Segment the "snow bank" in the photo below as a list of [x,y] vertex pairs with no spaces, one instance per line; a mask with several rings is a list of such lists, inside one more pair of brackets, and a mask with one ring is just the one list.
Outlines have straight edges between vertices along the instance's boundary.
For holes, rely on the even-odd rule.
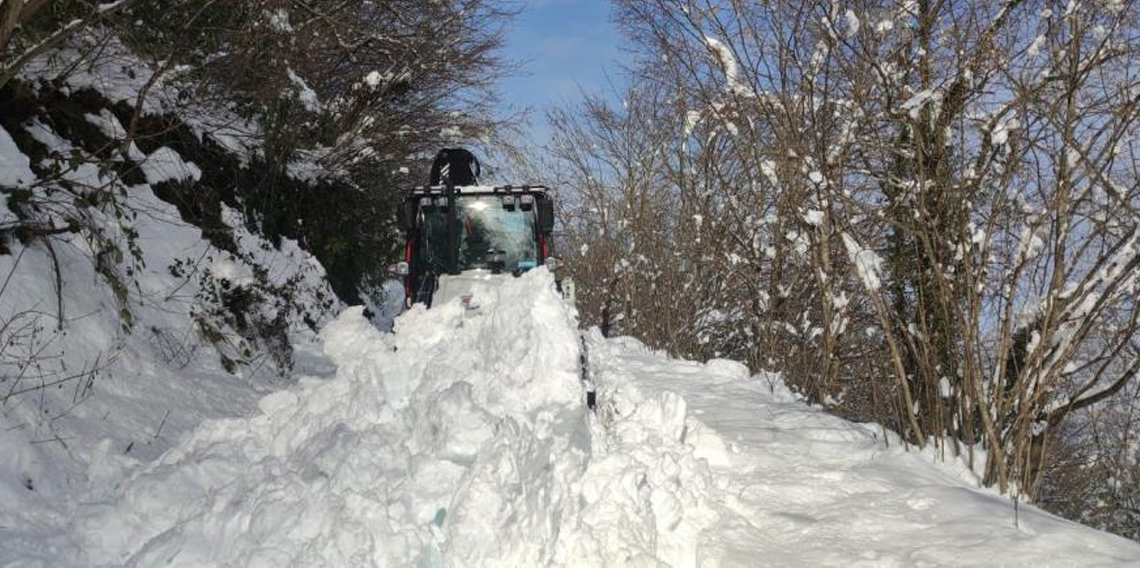
[[398,320],[396,334],[382,334],[364,319],[361,308],[350,309],[322,332],[326,353],[339,367],[333,380],[304,380],[299,387],[270,395],[260,402],[261,414],[248,419],[213,421],[200,426],[184,443],[134,474],[116,495],[82,510],[78,524],[88,558],[77,558],[75,564],[305,566],[445,564],[464,565],[525,565],[549,560],[564,508],[577,506],[570,489],[588,450],[574,321],[553,290],[549,273],[537,271],[506,284],[494,298],[485,298],[479,311],[469,312],[457,302],[430,310],[414,309]]
[[62,565],[423,566],[625,566],[697,566],[700,540],[718,518],[710,498],[718,494],[707,460],[696,456],[691,441],[702,437],[687,420],[685,400],[673,394],[643,397],[631,383],[606,392],[613,396],[596,417],[585,409],[575,317],[554,291],[551,275],[543,267],[483,293],[471,311],[457,299],[426,310],[418,306],[397,319],[394,334],[378,332],[355,307],[322,330],[325,352],[338,365],[334,379],[304,379],[298,387],[265,396],[255,417],[206,422],[179,446],[134,473],[118,490],[93,498],[78,513],[76,542],[82,553]]
[[[671,392],[662,392],[646,397],[634,384],[629,370],[614,368],[596,328],[589,339],[592,375],[600,378],[597,417],[592,423],[592,459],[580,483],[583,505],[577,530],[567,540],[583,566],[700,566],[699,546],[704,534],[719,518],[712,504],[721,498],[706,460],[696,455],[692,442],[703,434],[691,428],[687,416],[687,401]],[[622,347],[640,350],[645,349],[635,342]]]

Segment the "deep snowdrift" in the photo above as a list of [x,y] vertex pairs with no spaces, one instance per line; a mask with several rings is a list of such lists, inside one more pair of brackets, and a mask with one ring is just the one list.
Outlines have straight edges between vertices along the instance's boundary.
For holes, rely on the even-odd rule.
[[[600,404],[595,415],[584,408],[575,315],[557,297],[550,274],[541,268],[476,298],[477,309],[465,310],[458,300],[401,315],[392,334],[378,332],[356,308],[346,312],[322,331],[326,354],[338,365],[335,377],[302,379],[298,386],[262,398],[256,417],[208,421],[160,458],[82,498],[65,542],[57,542],[40,558],[43,566],[425,566],[1008,565],[1115,565],[1140,560],[1140,546],[1022,506],[1016,528],[1009,500],[971,487],[953,466],[936,465],[930,455],[885,446],[872,431],[804,406],[771,376],[753,376],[740,364],[719,360],[706,364],[670,360],[629,339],[606,340],[593,333],[587,342]],[[113,457],[92,467],[114,472]]]
[[466,311],[456,302],[428,311],[418,307],[399,319],[395,335],[380,333],[353,308],[322,332],[327,353],[339,368],[332,380],[310,380],[262,399],[260,415],[248,419],[211,422],[197,429],[185,442],[128,479],[121,489],[84,509],[75,525],[86,556],[73,559],[75,564],[288,566],[330,566],[500,563],[519,566],[553,561],[563,519],[572,519],[579,504],[571,484],[580,474],[590,451],[578,369],[578,347],[573,319],[553,291],[548,273],[537,273],[506,283],[495,297],[482,298],[479,311]]

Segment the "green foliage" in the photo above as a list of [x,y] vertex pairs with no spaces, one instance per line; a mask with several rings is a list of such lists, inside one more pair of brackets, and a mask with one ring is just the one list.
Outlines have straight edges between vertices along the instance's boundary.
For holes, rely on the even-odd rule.
[[216,347],[223,366],[227,372],[234,373],[239,365],[249,368],[261,368],[264,362],[269,362],[279,375],[286,375],[291,371],[293,363],[288,322],[291,314],[301,308],[296,301],[300,275],[278,286],[270,282],[265,270],[257,270],[252,282],[240,284],[214,276],[207,268],[199,276],[199,287],[196,295],[197,305],[192,317],[202,338]]
[[26,34],[25,38],[27,43],[34,42],[47,36],[71,22],[89,15],[92,9],[91,2],[80,0],[53,0],[48,2],[31,20],[24,25],[21,31]]
[[251,11],[257,4],[250,2],[219,2],[208,0],[170,0],[161,2],[139,2],[130,8],[128,14],[135,24],[125,37],[136,52],[160,61],[169,57],[176,57],[185,64],[201,68],[226,46],[229,35],[239,29],[243,22],[249,22]]

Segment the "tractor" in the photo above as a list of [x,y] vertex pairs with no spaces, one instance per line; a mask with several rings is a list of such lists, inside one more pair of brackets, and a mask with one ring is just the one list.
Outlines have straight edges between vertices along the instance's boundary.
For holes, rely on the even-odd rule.
[[[480,167],[475,156],[465,149],[444,149],[437,154],[427,186],[411,188],[401,203],[398,213],[398,226],[405,237],[404,260],[394,267],[394,272],[403,278],[406,308],[420,302],[430,308],[433,302],[460,296],[466,302],[474,288],[484,285],[496,275],[518,275],[542,265],[556,271],[559,259],[550,255],[550,243],[554,225],[554,204],[548,188],[540,185],[502,186],[485,186],[478,183]],[[559,281],[560,291],[570,300],[574,300],[572,283]]]

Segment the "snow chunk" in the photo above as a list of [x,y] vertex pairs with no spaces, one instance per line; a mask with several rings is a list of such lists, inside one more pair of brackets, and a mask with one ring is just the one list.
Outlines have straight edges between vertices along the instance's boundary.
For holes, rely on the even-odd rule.
[[857,241],[847,233],[843,233],[842,238],[849,257],[856,269],[866,289],[870,292],[877,292],[881,286],[880,276],[883,259],[872,250],[863,248]]
[[725,74],[726,84],[725,88],[728,93],[744,96],[751,96],[751,90],[745,85],[741,83],[739,63],[730,47],[721,41],[710,36],[705,36],[705,43],[713,53],[716,60]]
[[[20,151],[6,130],[0,127],[0,187],[27,187],[36,181],[35,173],[30,170],[30,159]],[[13,215],[8,208],[6,198],[0,193],[0,223],[8,222]]]
[[999,123],[994,127],[992,135],[992,142],[996,145],[1002,145],[1006,143],[1010,133],[1020,127],[1019,121],[1015,118]]
[[85,119],[90,123],[94,125],[107,137],[113,140],[124,140],[127,135],[126,129],[122,125],[116,116],[108,109],[102,109],[98,115],[90,113],[85,114]]
[[[98,115],[89,113],[85,114],[86,120],[100,129],[101,132],[110,139],[118,141],[125,140],[128,133],[115,115],[108,109],[102,109]],[[141,162],[146,159],[146,155],[138,148],[136,144],[132,141],[128,149],[128,154],[131,159],[137,162]]]
[[710,36],[706,36],[705,41],[708,46],[714,53],[718,63],[720,64],[724,72],[729,86],[735,85],[738,77],[738,63],[731,49],[725,44],[719,40]]
[[290,33],[294,32],[294,28],[291,26],[289,14],[287,10],[283,8],[277,10],[268,14],[268,20],[271,28],[280,33]]
[[778,185],[779,181],[776,170],[776,163],[771,160],[765,160],[760,163],[761,173],[771,184]]
[[853,10],[849,9],[845,12],[845,16],[847,27],[846,31],[848,38],[857,35],[861,26],[861,21]]
[[933,104],[937,110],[937,106],[941,101],[941,93],[928,89],[920,91],[903,103],[902,109],[906,111],[911,119],[917,120],[922,109],[928,104]]
[[308,85],[306,81],[294,72],[290,67],[286,69],[288,77],[296,88],[296,94],[298,99],[308,111],[316,113],[322,111],[322,106],[317,95],[313,89]]
[[180,155],[169,147],[161,147],[148,156],[141,166],[148,183],[153,185],[169,181],[183,181],[190,179],[197,181],[201,179],[202,172],[193,162],[185,162]]
[[702,112],[691,110],[686,113],[684,128],[684,132],[685,136],[690,136],[698,125],[702,117]]
[[0,186],[19,187],[26,187],[34,183],[36,177],[30,168],[30,159],[21,152],[7,131],[0,127]]

